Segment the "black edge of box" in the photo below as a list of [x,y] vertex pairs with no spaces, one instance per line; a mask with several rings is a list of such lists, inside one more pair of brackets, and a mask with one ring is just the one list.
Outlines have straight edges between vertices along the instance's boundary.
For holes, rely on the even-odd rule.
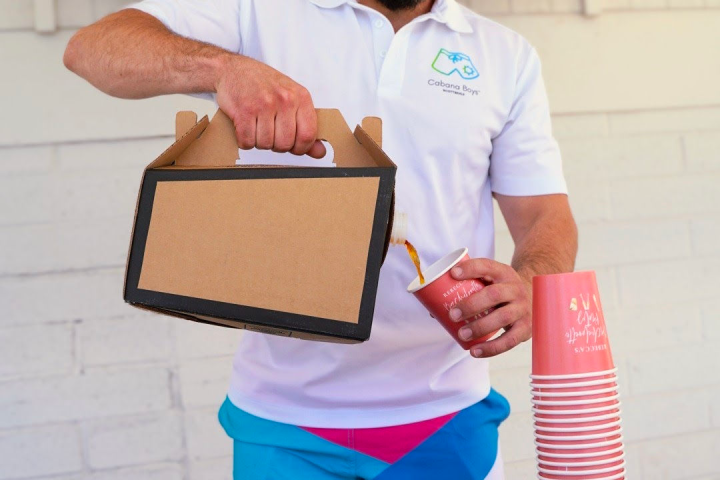
[[[250,324],[288,329],[303,332],[364,341],[369,338],[374,310],[379,273],[383,258],[383,250],[394,188],[395,169],[376,167],[344,168],[317,168],[299,167],[278,169],[259,168],[179,169],[146,170],[142,186],[128,263],[125,297],[127,303],[219,318]],[[365,280],[357,324],[329,319],[239,305],[166,293],[140,289],[138,287],[157,183],[161,181],[177,181],[243,179],[298,178],[337,178],[342,177],[379,177],[379,187],[367,260]]]

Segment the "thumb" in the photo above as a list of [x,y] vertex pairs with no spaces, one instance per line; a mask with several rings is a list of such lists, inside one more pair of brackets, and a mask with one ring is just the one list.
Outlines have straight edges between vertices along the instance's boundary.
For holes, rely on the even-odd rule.
[[320,140],[316,140],[315,142],[307,153],[311,157],[318,159],[323,158],[326,154],[326,148],[324,144]]

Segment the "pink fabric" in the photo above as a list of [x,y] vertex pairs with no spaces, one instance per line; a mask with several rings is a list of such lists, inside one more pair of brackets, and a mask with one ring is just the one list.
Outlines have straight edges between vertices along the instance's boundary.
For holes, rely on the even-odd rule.
[[328,441],[354,450],[392,464],[419,445],[441,428],[455,416],[457,412],[425,421],[409,424],[389,427],[358,429],[337,429],[300,427],[305,430]]

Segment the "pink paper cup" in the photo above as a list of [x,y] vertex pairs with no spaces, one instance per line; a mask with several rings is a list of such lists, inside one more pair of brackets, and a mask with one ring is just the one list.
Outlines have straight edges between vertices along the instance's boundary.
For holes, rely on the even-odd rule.
[[540,455],[560,455],[564,456],[571,455],[578,455],[582,457],[590,457],[596,455],[607,455],[619,448],[624,448],[622,438],[603,442],[588,443],[581,445],[550,445],[534,439],[535,445],[535,451]]
[[554,406],[550,405],[534,406],[531,409],[532,413],[541,418],[584,418],[600,414],[615,413],[620,414],[620,410],[621,402],[619,400],[599,405],[583,405],[571,407],[567,406]]
[[576,398],[595,398],[598,396],[605,395],[610,393],[615,394],[618,390],[617,385],[609,385],[602,388],[572,388],[559,390],[557,389],[532,389],[531,393],[534,397],[546,399],[550,399],[554,398],[558,399],[567,398],[565,399]]
[[[625,480],[625,473],[624,468],[621,472],[613,474],[608,475],[604,474],[584,476],[582,480]],[[570,477],[562,475],[555,475],[551,474],[539,473],[539,479],[556,480],[568,480]]]
[[458,335],[460,328],[474,320],[486,315],[480,314],[471,319],[457,322],[452,321],[449,316],[450,309],[463,300],[475,293],[479,292],[485,286],[479,279],[457,280],[451,276],[450,271],[454,266],[461,262],[469,259],[467,247],[450,253],[428,267],[423,273],[426,280],[425,284],[420,285],[418,277],[407,287],[407,291],[413,294],[428,311],[458,343],[463,349],[468,350],[473,346],[486,341],[493,337],[497,331],[491,333],[480,338],[467,341],[461,340]]
[[617,454],[611,455],[606,455],[590,459],[586,458],[582,459],[563,459],[551,458],[540,455],[538,458],[538,462],[544,467],[580,467],[584,468],[610,465],[617,465],[618,462],[625,458],[625,453],[621,451]]
[[567,374],[531,374],[530,377],[533,381],[553,383],[554,382],[572,382],[591,379],[614,377],[617,372],[617,367],[613,367],[606,370]]
[[[611,438],[607,437],[596,439],[592,439],[580,441],[573,441],[559,442],[535,438],[536,446],[542,451],[547,451],[547,453],[560,453],[564,451],[568,453],[593,453],[605,451],[616,447],[622,443],[622,435],[617,435]],[[605,445],[601,447],[588,447],[591,445]]]
[[591,453],[569,453],[573,450],[560,450],[559,453],[548,452],[544,452],[537,448],[536,448],[535,452],[538,457],[542,457],[548,459],[592,459],[600,457],[612,457],[613,455],[624,451],[624,446],[620,443],[619,445],[609,449],[598,449],[599,451]]
[[530,386],[534,389],[542,391],[546,390],[559,391],[572,391],[577,388],[603,388],[607,386],[617,386],[617,378],[614,374],[610,376],[587,380],[579,379],[576,381],[568,381],[564,382],[560,381],[554,382],[552,380],[546,381],[539,380],[530,382]]
[[621,419],[621,413],[617,411],[613,412],[602,412],[588,416],[562,416],[542,415],[534,413],[532,418],[536,427],[541,429],[545,427],[556,428],[570,428],[582,426],[593,426],[602,423],[615,421]]
[[622,426],[619,425],[608,429],[595,432],[586,433],[568,432],[556,432],[540,433],[536,431],[534,434],[535,438],[546,443],[558,445],[568,444],[572,445],[590,441],[610,441],[619,438],[622,432]]
[[534,444],[542,450],[546,448],[552,451],[559,450],[574,450],[576,451],[571,453],[578,453],[600,451],[594,449],[602,449],[610,446],[614,447],[623,442],[623,435],[618,435],[617,438],[606,440],[593,440],[569,442],[557,442],[534,439]]
[[621,460],[612,465],[584,468],[564,467],[538,466],[538,471],[542,473],[564,475],[564,476],[589,478],[586,475],[603,475],[620,473],[621,470],[624,470],[625,464],[625,460]]
[[536,450],[539,454],[570,455],[574,455],[591,456],[596,454],[601,455],[605,455],[618,448],[623,448],[622,436],[619,439],[600,442],[591,442],[583,444],[565,445],[551,445],[538,440],[534,440]]
[[569,426],[559,426],[555,424],[550,426],[544,425],[540,425],[536,421],[534,425],[536,432],[542,434],[565,433],[570,433],[575,432],[580,433],[584,432],[588,433],[592,432],[601,431],[621,425],[621,419],[618,417],[605,422],[591,422]]
[[599,403],[605,403],[609,401],[608,399],[615,399],[619,398],[619,394],[616,392],[611,392],[606,394],[602,394],[572,397],[555,397],[547,395],[539,396],[533,396],[530,401],[535,405],[544,405],[548,406],[563,405],[573,405],[582,406]]
[[533,329],[532,374],[541,376],[586,375],[593,372],[603,372],[614,368],[597,284],[594,271],[534,276],[533,281]]
[[558,417],[533,415],[533,418],[535,425],[549,427],[564,427],[587,426],[597,425],[598,423],[612,421],[620,418],[620,413],[617,412],[577,418],[567,417]]
[[619,394],[616,393],[611,395],[606,395],[592,396],[592,398],[582,399],[543,400],[533,397],[530,402],[537,406],[552,407],[566,407],[570,408],[588,406],[597,407],[611,405],[619,398]]

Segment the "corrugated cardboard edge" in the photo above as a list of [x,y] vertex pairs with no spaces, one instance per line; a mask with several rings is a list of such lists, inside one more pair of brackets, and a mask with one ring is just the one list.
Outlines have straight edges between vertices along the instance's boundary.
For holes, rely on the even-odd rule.
[[388,167],[396,169],[396,165],[364,129],[364,128],[358,125],[355,129],[354,134],[358,144],[362,146],[365,151],[373,158],[373,166]]
[[[367,117],[362,121],[363,126],[357,126],[355,130],[354,135],[358,142],[369,154],[377,165],[396,169],[397,167],[382,149],[379,144],[375,139],[379,138],[380,142],[382,141],[381,132],[382,126],[381,119],[374,117]],[[388,252],[394,219],[395,197],[395,190],[393,184],[393,191],[391,199],[388,221],[382,259],[384,261]],[[365,129],[366,125],[375,135],[370,135]]]
[[202,133],[200,138],[179,155],[175,162],[176,166],[189,166],[224,167],[234,166],[238,157],[238,148],[235,127],[232,121],[222,110],[218,109],[207,127]]
[[362,343],[363,340],[350,339],[296,331],[292,331],[271,327],[246,323],[235,321],[201,315],[194,316],[172,310],[150,307],[140,304],[131,304],[131,306],[142,310],[174,317],[199,323],[212,325],[239,330],[244,330],[293,338],[307,340],[320,341],[329,343],[352,344]]
[[147,166],[145,170],[147,170],[160,167],[169,166],[191,146],[199,138],[209,125],[208,117],[204,116],[200,121],[191,128],[178,140],[169,147],[157,158]]
[[364,131],[368,134],[379,147],[382,148],[382,120],[378,117],[371,116],[365,117],[362,121],[362,127]]
[[259,333],[268,334],[292,338],[307,340],[320,341],[330,343],[352,344],[361,343],[361,340],[342,338],[283,329],[261,325],[231,321],[208,316],[198,315],[197,318],[190,317],[191,320],[230,328],[246,330]]
[[[140,199],[147,170],[170,165],[174,159],[190,146],[207,127],[209,123],[208,117],[204,116],[201,120],[191,127],[178,139],[146,167],[140,182],[136,204],[127,257],[123,288],[123,299],[126,299],[127,279],[130,256],[132,249]],[[176,128],[178,119],[176,115]]]
[[190,111],[181,111],[176,114],[175,131],[176,137],[176,141],[181,139],[191,128],[197,124],[197,113]]

